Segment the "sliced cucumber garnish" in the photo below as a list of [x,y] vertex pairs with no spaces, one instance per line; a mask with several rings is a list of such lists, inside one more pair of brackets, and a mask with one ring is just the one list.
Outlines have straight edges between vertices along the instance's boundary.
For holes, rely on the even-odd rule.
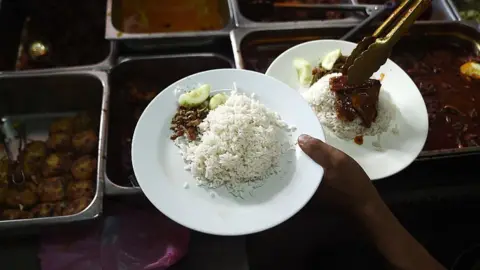
[[212,110],[216,109],[219,106],[224,104],[228,98],[228,96],[227,95],[223,93],[221,93],[214,95],[210,100],[209,105],[209,109]]
[[295,58],[293,62],[293,65],[297,72],[297,74],[300,84],[305,85],[310,85],[310,84],[313,79],[312,70],[313,70],[312,66],[307,60],[300,58]]
[[207,84],[205,84],[193,90],[188,92],[181,95],[180,96],[178,101],[181,106],[188,107],[195,107],[200,105],[205,101],[207,100],[210,94],[211,86]]
[[342,50],[338,49],[327,54],[323,59],[321,65],[324,69],[329,70],[331,70],[336,62],[341,56],[341,51]]

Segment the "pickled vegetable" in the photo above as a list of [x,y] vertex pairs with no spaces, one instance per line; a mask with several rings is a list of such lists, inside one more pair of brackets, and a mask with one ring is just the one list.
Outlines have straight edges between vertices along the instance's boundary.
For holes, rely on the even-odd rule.
[[223,93],[221,93],[214,95],[210,100],[209,105],[209,109],[212,110],[216,109],[218,106],[222,105],[227,101],[228,97],[227,95]]
[[308,86],[311,82],[313,78],[312,71],[313,70],[312,65],[306,60],[301,58],[298,58],[294,59],[293,64],[297,72],[298,79],[301,85]]
[[323,59],[321,65],[324,69],[329,70],[331,70],[336,62],[341,56],[341,51],[342,50],[338,49],[327,54]]
[[188,107],[195,107],[200,105],[207,100],[210,94],[211,86],[207,84],[204,84],[198,88],[183,94],[180,96],[178,101],[181,106]]

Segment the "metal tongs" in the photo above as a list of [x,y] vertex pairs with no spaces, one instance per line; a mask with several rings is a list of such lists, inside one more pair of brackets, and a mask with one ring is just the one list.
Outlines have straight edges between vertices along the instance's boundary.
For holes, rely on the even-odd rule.
[[348,84],[361,84],[371,77],[387,60],[390,55],[392,48],[408,30],[415,21],[431,4],[431,0],[407,0],[398,6],[398,7],[380,27],[374,32],[372,36],[367,36],[360,42],[347,59],[343,67],[343,73],[348,76]]

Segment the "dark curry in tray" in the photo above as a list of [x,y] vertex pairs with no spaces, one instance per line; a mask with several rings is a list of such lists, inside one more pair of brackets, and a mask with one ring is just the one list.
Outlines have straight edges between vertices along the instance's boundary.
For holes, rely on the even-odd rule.
[[417,85],[425,101],[429,116],[429,133],[424,150],[435,150],[480,146],[480,80],[461,74],[461,66],[471,61],[479,61],[480,57],[472,53],[472,48],[460,46],[460,44],[443,42],[439,40],[431,41],[427,44],[409,40],[397,45],[392,59],[406,71]]

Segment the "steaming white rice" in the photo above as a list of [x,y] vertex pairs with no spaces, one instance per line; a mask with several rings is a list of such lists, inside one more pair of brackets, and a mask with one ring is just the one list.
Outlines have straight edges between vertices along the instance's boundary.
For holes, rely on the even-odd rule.
[[357,117],[354,121],[349,122],[340,120],[337,116],[335,106],[335,94],[330,89],[330,79],[342,75],[339,73],[335,73],[324,76],[314,84],[306,91],[302,95],[308,102],[316,113],[322,125],[338,137],[345,140],[351,140],[360,135],[367,136],[375,136],[387,131],[389,129],[390,123],[393,117],[393,111],[390,102],[384,98],[381,90],[377,109],[378,113],[375,121],[369,129],[361,125],[361,119]]
[[179,138],[176,142],[180,149],[189,169],[200,184],[210,188],[225,186],[232,192],[242,191],[242,184],[261,181],[272,175],[280,172],[279,161],[283,154],[292,149],[293,145],[290,130],[277,113],[267,108],[252,97],[233,92],[224,104],[209,113],[204,121],[199,125],[200,135],[199,140],[192,142],[188,142],[183,138]]

